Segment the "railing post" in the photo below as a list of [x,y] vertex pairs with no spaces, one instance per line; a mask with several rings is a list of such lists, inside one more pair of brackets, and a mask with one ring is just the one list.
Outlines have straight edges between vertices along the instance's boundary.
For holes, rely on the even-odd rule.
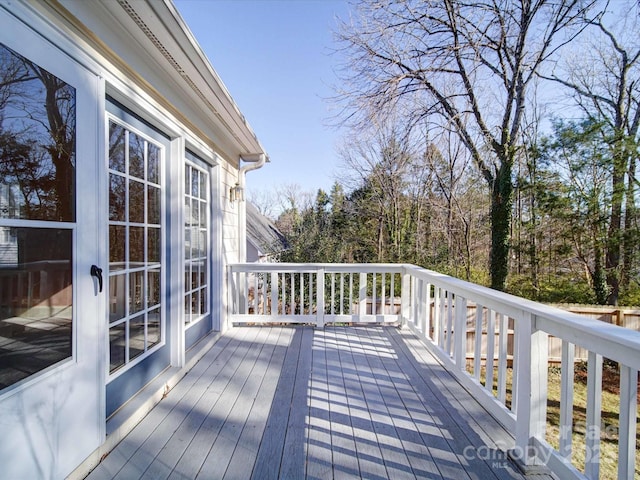
[[237,312],[237,302],[236,300],[237,290],[234,272],[233,268],[230,264],[227,268],[227,278],[228,282],[227,295],[228,300],[227,305],[227,315],[225,320],[223,320],[224,325],[220,325],[221,329],[222,330],[230,324],[233,317]]
[[530,312],[524,311],[520,319],[516,319],[515,330],[516,349],[513,354],[518,356],[517,369],[512,376],[518,377],[515,409],[516,417],[515,448],[511,450],[509,454],[525,474],[532,474],[547,470],[537,457],[533,439],[537,438],[541,440],[545,440],[548,366],[548,333],[536,329],[535,316]]
[[360,273],[359,276],[359,316],[362,317],[367,315],[367,273]]
[[325,324],[325,318],[324,320],[325,312],[325,269],[323,268],[318,269],[316,286],[317,290],[316,294],[317,302],[317,311],[316,328],[324,328]]
[[455,315],[454,320],[455,320],[453,333],[454,339],[454,344],[453,348],[454,352],[454,362],[459,369],[464,371],[466,362],[466,330],[467,308],[467,299],[459,295],[456,295],[455,300]]
[[404,328],[408,324],[411,309],[410,300],[411,277],[405,268],[402,272],[401,291],[401,327]]

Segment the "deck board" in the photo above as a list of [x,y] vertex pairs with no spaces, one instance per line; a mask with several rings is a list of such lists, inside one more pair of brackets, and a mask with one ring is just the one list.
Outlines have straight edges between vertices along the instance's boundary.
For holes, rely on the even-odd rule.
[[[173,410],[177,404],[184,400],[187,395],[191,393],[192,387],[205,375],[213,375],[218,369],[217,364],[223,356],[229,356],[240,343],[233,344],[234,338],[230,335],[222,338],[209,350],[201,362],[195,365],[188,375],[172,389],[170,397],[168,396],[141,421],[132,432],[119,443],[91,474],[91,479],[110,479],[114,478],[162,422]],[[245,335],[249,332],[237,332]]]
[[125,468],[118,477],[124,480],[134,478],[143,478],[151,480],[167,477],[204,422],[219,419],[217,405],[222,410],[233,400],[237,398],[238,393],[235,387],[234,378],[247,378],[247,364],[256,359],[251,347],[251,340],[258,336],[252,332],[243,339],[238,347],[219,370],[213,374],[211,379],[203,378],[193,387],[186,401],[179,403],[170,417],[163,422],[138,452],[145,458],[154,457],[150,463],[137,463],[136,469],[145,468],[141,476],[135,476],[136,472],[130,472]]
[[360,372],[364,373],[364,356],[360,353],[362,349],[358,342],[356,337],[347,336],[348,341],[348,348],[340,348],[339,353],[343,375],[345,391],[348,397],[347,404],[349,416],[354,435],[355,449],[360,471],[362,478],[373,479],[384,479],[388,477],[381,451],[374,430],[370,412],[367,406],[366,399],[363,388],[363,380],[360,376]]
[[[277,446],[282,445],[282,449],[275,454],[274,459],[281,460],[275,468],[276,474],[265,476],[260,474],[265,470],[260,467],[260,462],[256,466],[254,478],[258,480],[266,478],[288,478],[295,479],[304,478],[306,467],[306,441],[308,430],[308,420],[309,408],[307,398],[311,368],[311,350],[313,346],[313,330],[308,328],[297,329],[300,342],[296,352],[298,362],[294,371],[292,368],[289,375],[282,376],[278,386],[287,392],[287,402],[280,405],[274,402],[272,410],[285,410],[286,420],[283,424],[285,428],[283,438],[276,441]],[[267,437],[262,439],[261,452],[264,448],[268,451],[273,447],[269,445]],[[287,409],[280,406],[289,404],[292,408]],[[273,417],[278,418],[279,414]]]
[[[174,478],[195,478],[211,449],[212,442],[218,437],[223,426],[227,424],[225,415],[229,410],[228,405],[234,405],[240,400],[244,400],[240,390],[251,378],[251,372],[262,354],[261,343],[254,343],[252,339],[247,339],[246,345],[237,350],[238,354],[223,367],[224,373],[217,382],[209,385],[206,391],[147,470],[143,478],[152,479],[162,479],[170,476]],[[267,340],[272,332],[267,331]]]
[[291,341],[292,331],[280,329],[279,336],[267,369],[264,375],[247,420],[244,426],[236,448],[230,460],[225,476],[229,478],[243,478],[246,473],[246,466],[255,464],[260,446],[271,409],[271,403],[277,386],[279,373],[280,373],[287,349],[282,343],[289,344]]
[[[442,366],[411,334],[389,330],[390,337],[394,342],[398,351],[403,352],[405,357],[404,370],[418,375],[411,381],[418,381],[419,376],[438,402],[430,403],[438,409],[438,416],[449,425],[448,442],[452,450],[463,453],[468,446],[473,446],[476,451],[481,451],[482,457],[491,456],[485,462],[473,457],[470,465],[466,467],[470,472],[480,474],[482,478],[508,479],[518,474],[506,457],[506,449],[514,447],[514,441],[507,433],[484,409]],[[428,371],[433,374],[425,378],[425,369],[418,369],[416,359],[429,366]],[[410,350],[406,345],[413,345]]]
[[225,479],[251,478],[258,479],[402,478],[457,479],[525,479],[506,458],[504,450],[513,445],[513,439],[409,332],[390,327],[328,327],[324,329],[267,326],[235,328],[225,334],[178,384],[89,475],[89,480],[118,478]]
[[[302,416],[301,425],[303,429],[306,416],[306,409],[294,412],[281,406],[291,405],[295,390],[297,373],[303,366],[299,358],[302,350],[310,347],[309,341],[312,333],[310,329],[290,329],[291,339],[288,346],[284,352],[284,357],[280,372],[274,371],[276,377],[271,380],[275,389],[272,399],[265,399],[265,403],[269,406],[270,410],[261,441],[252,473],[252,478],[258,480],[266,478],[277,478],[279,474],[283,455],[283,451],[287,451],[286,440],[295,434],[293,430],[297,426],[291,425],[292,417]],[[299,376],[305,380],[304,390],[306,393],[306,380],[308,372]],[[300,439],[304,438],[304,430],[300,435]],[[297,442],[292,445],[297,446]]]

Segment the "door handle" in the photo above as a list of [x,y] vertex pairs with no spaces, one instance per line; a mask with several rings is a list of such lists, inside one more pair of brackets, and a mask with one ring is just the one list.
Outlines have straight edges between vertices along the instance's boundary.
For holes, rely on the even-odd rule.
[[99,292],[102,292],[103,288],[103,282],[102,269],[95,265],[92,265],[90,271],[91,276],[96,277],[98,281],[99,288]]

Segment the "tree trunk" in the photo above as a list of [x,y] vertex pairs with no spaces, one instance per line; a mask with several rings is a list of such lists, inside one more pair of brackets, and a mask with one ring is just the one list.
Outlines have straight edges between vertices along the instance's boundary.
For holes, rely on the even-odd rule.
[[508,272],[510,241],[510,230],[512,203],[512,161],[507,159],[502,161],[500,167],[497,171],[491,190],[491,240],[490,263],[490,276],[491,288],[502,291],[505,289]]
[[621,290],[625,292],[629,287],[638,236],[637,219],[637,209],[635,201],[635,193],[636,159],[632,157],[629,161],[628,185],[626,191],[625,208],[624,231],[622,252],[623,250],[621,284]]
[[609,292],[607,300],[607,304],[617,306],[620,289],[620,268],[621,246],[622,206],[624,198],[625,188],[624,180],[627,168],[625,157],[619,145],[622,143],[618,138],[616,141],[613,163],[612,188],[611,211],[607,242],[606,267],[606,275]]
[[607,279],[602,267],[602,252],[600,247],[598,244],[598,239],[596,238],[594,257],[594,268],[592,278],[593,288],[596,298],[596,302],[601,305],[606,304],[608,299],[607,294]]

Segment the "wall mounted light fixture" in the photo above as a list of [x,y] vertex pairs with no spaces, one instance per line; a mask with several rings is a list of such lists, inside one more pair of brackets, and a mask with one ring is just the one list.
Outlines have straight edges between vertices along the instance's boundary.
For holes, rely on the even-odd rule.
[[236,201],[240,202],[244,200],[244,193],[243,189],[238,182],[234,186],[230,188],[229,196],[230,202],[234,203]]

